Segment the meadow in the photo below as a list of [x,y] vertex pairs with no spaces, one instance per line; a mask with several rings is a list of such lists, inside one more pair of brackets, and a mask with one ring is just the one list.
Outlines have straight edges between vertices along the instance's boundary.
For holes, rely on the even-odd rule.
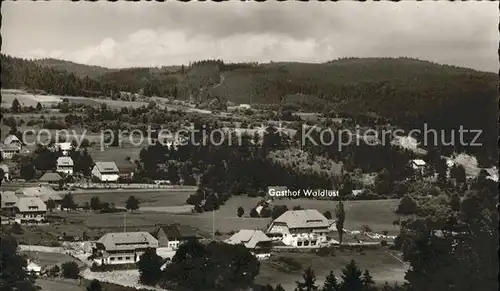
[[[368,269],[376,283],[383,284],[386,282],[393,283],[397,282],[400,283],[404,282],[404,277],[407,266],[398,259],[396,255],[391,253],[383,248],[361,251],[340,249],[336,250],[334,256],[329,256],[321,257],[313,253],[273,253],[270,260],[262,261],[259,274],[254,281],[258,284],[269,284],[273,285],[281,284],[287,290],[292,290],[296,287],[295,280],[301,280],[301,276],[304,269],[310,266],[314,271],[317,277],[316,284],[322,286],[325,278],[331,270],[337,277],[341,277],[341,269],[345,267],[351,260],[355,260],[358,265],[361,269]],[[298,263],[303,267],[299,270],[295,270],[283,263],[282,258]]]

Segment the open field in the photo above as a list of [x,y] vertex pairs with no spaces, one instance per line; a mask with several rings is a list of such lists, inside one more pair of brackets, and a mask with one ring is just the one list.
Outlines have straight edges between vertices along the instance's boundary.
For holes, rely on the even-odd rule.
[[86,289],[82,286],[80,286],[78,281],[77,280],[57,279],[58,280],[46,279],[41,278],[36,280],[36,285],[40,286],[42,291],[82,291]]
[[[335,256],[321,257],[315,254],[309,253],[276,253],[272,255],[270,260],[262,261],[259,274],[256,278],[256,283],[261,284],[269,284],[273,285],[281,284],[287,290],[294,290],[296,280],[301,280],[301,276],[304,268],[311,266],[317,277],[316,284],[322,286],[326,275],[333,270],[336,276],[340,277],[341,273],[341,269],[347,265],[351,259],[355,260],[358,265],[361,269],[368,269],[376,282],[382,284],[386,281],[390,283],[396,282],[401,283],[404,281],[404,277],[407,266],[391,255],[384,248],[373,250],[367,250],[363,253],[353,250],[336,250]],[[291,259],[301,264],[303,270],[290,270],[276,259],[280,257]]]
[[10,108],[14,99],[18,100],[22,106],[28,107],[31,106],[36,107],[38,102],[43,105],[48,106],[58,103],[62,100],[63,96],[47,95],[36,95],[32,94],[19,90],[2,90],[2,99],[1,106],[4,107]]
[[181,206],[186,204],[186,199],[195,191],[176,191],[168,190],[146,191],[138,189],[140,190],[133,190],[127,191],[121,190],[101,191],[87,191],[83,193],[74,192],[73,195],[75,202],[82,206],[86,201],[90,203],[90,199],[95,196],[99,197],[102,202],[106,202],[113,203],[117,206],[125,206],[125,203],[129,196],[135,196],[139,201],[141,207],[158,207],[159,205],[170,206]]
[[[131,229],[140,229],[144,227],[152,227],[158,223],[166,224],[171,223],[178,223],[194,227],[205,233],[212,234],[212,223],[216,224],[214,229],[224,233],[241,229],[265,229],[270,222],[272,218],[251,218],[247,215],[260,199],[245,197],[233,197],[217,211],[198,214],[190,213],[177,214],[171,208],[185,206],[185,200],[190,192],[177,193],[158,191],[142,193],[138,190],[136,195],[144,209],[126,215],[127,227]],[[392,211],[399,201],[395,200],[376,200],[374,201],[347,201],[345,205],[346,217],[345,228],[349,230],[359,230],[362,225],[367,225],[375,232],[388,231],[389,236],[399,234],[399,228],[391,223],[399,217]],[[116,213],[98,214],[74,211],[75,212],[59,212],[61,216],[76,224],[82,224],[91,229],[108,228],[116,228],[123,229],[124,221],[124,213]],[[277,201],[276,204],[284,204],[290,209],[299,204],[302,208],[314,208],[322,212],[329,210],[333,212],[336,202],[307,199],[300,199],[290,200]],[[75,194],[75,200],[80,203],[90,201],[91,196],[99,196],[101,201],[114,202],[118,206],[124,206],[124,202],[133,192],[122,193],[118,191],[98,194]],[[245,209],[245,217],[241,218],[237,217],[236,210],[240,205]]]

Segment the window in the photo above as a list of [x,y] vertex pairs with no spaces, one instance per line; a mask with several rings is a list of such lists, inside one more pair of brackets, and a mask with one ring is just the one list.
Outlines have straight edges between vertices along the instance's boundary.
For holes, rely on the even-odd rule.
[[128,256],[124,258],[127,260],[130,260],[132,258]]
[[123,257],[117,257],[118,260],[123,260]]
[[304,246],[309,246],[309,241],[304,241]]
[[298,241],[297,244],[297,246],[302,246],[302,241]]
[[315,241],[314,239],[311,243],[312,246],[316,245],[317,243],[316,239]]
[[110,257],[110,260],[113,261],[115,260],[115,257]]

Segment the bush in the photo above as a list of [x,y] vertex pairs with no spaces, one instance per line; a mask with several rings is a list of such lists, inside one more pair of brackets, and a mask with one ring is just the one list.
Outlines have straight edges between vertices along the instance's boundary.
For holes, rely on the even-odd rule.
[[250,217],[255,218],[261,217],[260,216],[258,212],[257,212],[255,208],[253,208],[250,212]]
[[418,209],[418,206],[415,200],[410,196],[409,195],[405,195],[401,200],[399,205],[396,211],[397,214],[406,215],[411,215],[416,213]]
[[77,279],[78,279],[80,271],[77,263],[72,261],[68,262],[66,262],[62,264],[62,274],[64,278]]
[[325,211],[323,214],[325,217],[326,218],[330,220],[331,218],[332,220],[332,213],[329,211]]
[[11,230],[11,232],[15,234],[18,234],[19,235],[23,233],[23,230],[20,224],[16,222],[12,225]]
[[335,254],[335,249],[332,247],[321,247],[316,250],[316,254],[319,256],[334,256]]
[[361,230],[364,232],[372,232],[372,230],[369,226],[365,224],[366,225],[362,225],[361,228]]

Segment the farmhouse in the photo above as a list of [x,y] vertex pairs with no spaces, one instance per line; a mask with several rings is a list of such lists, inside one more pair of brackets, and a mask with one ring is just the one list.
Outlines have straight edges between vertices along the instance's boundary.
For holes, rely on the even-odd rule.
[[73,150],[73,146],[72,146],[71,142],[60,142],[62,143],[58,143],[54,144],[54,148],[56,151],[60,151],[64,154],[62,155],[67,155],[69,152]]
[[237,107],[242,110],[246,110],[251,109],[251,106],[248,104],[241,104]]
[[158,249],[158,240],[147,232],[125,232],[123,233],[108,233],[103,236],[97,241],[95,243],[92,250],[93,252],[94,262],[99,265],[106,264],[110,265],[117,264],[133,264],[139,261],[141,255],[149,248]]
[[268,235],[281,237],[282,242],[286,245],[297,247],[317,247],[321,246],[327,242],[327,235],[329,231],[329,222],[318,210],[312,209],[306,210],[290,210],[286,212],[272,222],[268,230]]
[[91,172],[93,176],[97,179],[102,182],[117,182],[117,181],[119,177],[119,170],[115,162],[96,162]]
[[411,165],[413,169],[417,172],[422,173],[424,172],[426,166],[426,162],[423,160],[419,159],[415,159],[411,161]]
[[45,222],[47,209],[46,205],[39,197],[35,197],[17,196],[19,197],[15,207],[15,221],[20,224],[25,223],[40,223]]
[[22,143],[18,137],[12,134],[8,136],[7,136],[5,140],[4,139],[4,144],[7,145],[14,145],[20,148],[22,148]]
[[264,232],[260,230],[256,230],[242,229],[229,238],[225,242],[229,244],[242,244],[248,249],[259,259],[265,259],[270,257],[270,251],[272,247],[272,241]]
[[56,171],[60,173],[63,173],[71,175],[73,174],[74,163],[71,157],[67,156],[62,156],[57,159]]
[[29,260],[28,260],[26,268],[26,270],[28,273],[36,275],[40,275],[41,273],[42,267],[34,262]]
[[177,250],[180,244],[190,240],[196,240],[201,238],[194,229],[189,227],[178,224],[173,224],[169,225],[160,225],[154,233],[153,235],[158,241],[159,247],[163,247],[172,249]]
[[40,198],[45,204],[49,199],[53,201],[58,205],[61,203],[62,199],[61,195],[60,195],[48,185],[43,185],[45,186],[33,187],[21,188],[15,191],[17,192],[14,192],[18,195],[22,195],[30,197],[36,197]]
[[12,159],[15,154],[19,154],[21,150],[21,149],[18,145],[14,144],[0,144],[0,151],[3,159]]
[[3,172],[3,176],[1,178],[0,176],[0,181],[4,182],[5,181],[10,181],[10,174],[8,166],[4,164],[0,164],[0,168]]
[[52,184],[59,183],[62,179],[62,177],[57,173],[51,172],[47,172],[39,178],[39,181],[45,183],[54,183]]
[[15,192],[9,191],[2,191],[1,194],[1,209],[2,215],[9,217],[11,217],[15,215],[16,209],[16,205],[20,197],[16,196]]

